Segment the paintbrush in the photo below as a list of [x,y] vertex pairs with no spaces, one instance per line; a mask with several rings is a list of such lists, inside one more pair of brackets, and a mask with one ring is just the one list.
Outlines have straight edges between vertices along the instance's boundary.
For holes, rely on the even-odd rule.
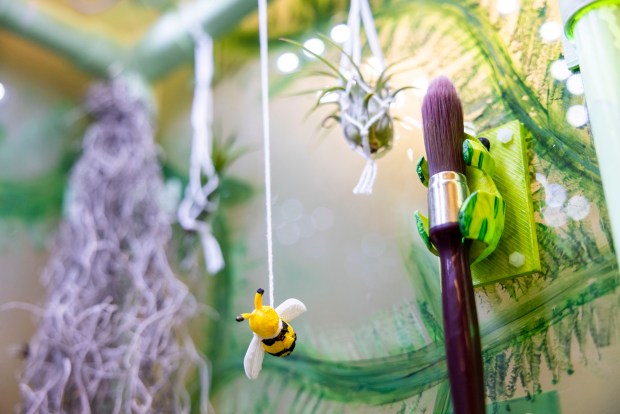
[[463,241],[458,222],[459,209],[468,195],[463,154],[464,128],[462,106],[454,85],[445,77],[438,77],[430,85],[422,105],[423,130],[430,178],[428,199],[431,240],[439,252],[441,269],[444,333],[449,377],[455,414],[485,414],[485,407],[480,339],[469,260],[469,242]]

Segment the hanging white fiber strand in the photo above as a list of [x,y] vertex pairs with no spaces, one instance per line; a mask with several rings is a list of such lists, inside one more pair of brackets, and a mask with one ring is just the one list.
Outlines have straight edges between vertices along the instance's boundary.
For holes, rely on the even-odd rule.
[[272,199],[271,194],[271,167],[270,144],[269,101],[268,65],[267,0],[258,0],[259,31],[260,49],[261,75],[261,89],[262,105],[263,127],[264,151],[265,185],[266,213],[267,241],[269,290],[270,306],[274,307],[274,284],[273,261],[272,213],[271,208]]
[[219,178],[212,160],[212,130],[213,112],[212,81],[214,69],[213,56],[213,43],[212,38],[198,27],[191,31],[195,42],[195,86],[193,103],[191,115],[191,122],[193,130],[191,154],[189,170],[189,182],[184,198],[178,208],[178,219],[181,226],[186,230],[198,232],[201,240],[207,271],[213,275],[223,268],[224,262],[220,246],[214,236],[208,219],[218,208],[218,200],[215,193],[219,185]]
[[[340,104],[344,121],[355,126],[359,131],[362,143],[362,147],[352,146],[355,151],[366,159],[366,164],[359,180],[353,191],[356,194],[371,194],[377,174],[377,167],[369,144],[369,132],[372,125],[378,122],[387,115],[392,99],[390,95],[386,98],[382,98],[380,94],[372,93],[373,89],[361,79],[355,70],[355,66],[360,67],[363,47],[360,40],[360,27],[363,22],[367,41],[378,70],[382,72],[385,68],[384,61],[370,6],[367,0],[352,0],[347,24],[350,31],[350,35],[344,47],[344,51],[341,57],[340,70],[346,77],[345,93],[341,94]],[[372,116],[367,115],[361,119],[350,116],[348,109],[354,103],[349,98],[352,87],[358,87],[363,89],[365,93],[371,94],[372,106],[377,109]]]

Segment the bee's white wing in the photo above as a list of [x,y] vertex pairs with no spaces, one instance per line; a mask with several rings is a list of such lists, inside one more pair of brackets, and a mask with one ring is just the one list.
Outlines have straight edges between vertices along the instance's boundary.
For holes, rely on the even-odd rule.
[[288,322],[292,320],[307,310],[306,306],[300,301],[293,298],[291,298],[286,300],[275,309],[278,314],[283,321]]
[[249,379],[256,379],[261,371],[264,357],[264,350],[261,343],[261,338],[255,334],[254,334],[244,358],[244,367],[246,375]]

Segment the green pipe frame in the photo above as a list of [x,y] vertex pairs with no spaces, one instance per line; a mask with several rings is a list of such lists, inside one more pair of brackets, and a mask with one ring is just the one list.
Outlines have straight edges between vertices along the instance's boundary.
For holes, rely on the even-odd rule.
[[239,0],[200,0],[189,6],[177,9],[162,15],[136,44],[129,47],[124,47],[114,41],[90,31],[76,29],[39,9],[32,7],[24,0],[0,0],[0,28],[47,48],[69,60],[78,68],[95,77],[106,77],[120,69],[140,74],[144,79],[152,82],[162,78],[181,64],[192,60],[194,51],[190,28],[198,25],[213,38],[217,38],[233,28],[243,18],[257,8],[257,1]]

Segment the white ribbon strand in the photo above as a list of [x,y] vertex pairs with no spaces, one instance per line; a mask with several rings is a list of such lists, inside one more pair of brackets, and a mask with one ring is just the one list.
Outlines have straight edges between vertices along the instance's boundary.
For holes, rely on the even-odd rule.
[[[186,189],[184,198],[180,204],[177,215],[180,224],[184,229],[197,232],[201,238],[207,271],[213,275],[223,268],[224,262],[221,248],[212,233],[210,224],[206,221],[198,218],[200,214],[205,213],[209,214],[215,212],[218,206],[218,201],[210,198],[219,186],[219,179],[212,160],[212,130],[213,112],[212,81],[214,69],[213,56],[213,42],[211,37],[198,27],[191,31],[195,42],[195,86],[193,104],[191,114],[191,122],[193,130],[191,154],[189,172],[189,183]],[[202,183],[205,176],[206,182]]]

